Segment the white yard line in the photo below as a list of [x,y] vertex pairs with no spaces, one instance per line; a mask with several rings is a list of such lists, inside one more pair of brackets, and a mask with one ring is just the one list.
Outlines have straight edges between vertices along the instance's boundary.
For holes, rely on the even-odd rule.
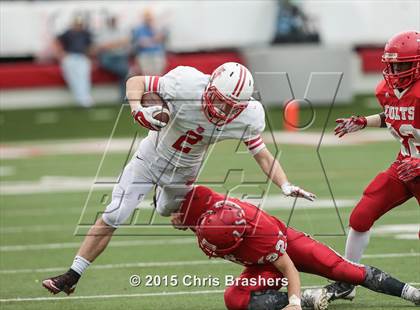
[[[88,268],[91,269],[109,269],[132,268],[168,267],[184,266],[199,265],[203,265],[224,264],[230,262],[223,260],[211,260],[207,259],[205,260],[183,261],[152,262],[136,262],[130,263],[110,264],[96,265],[94,264]],[[41,268],[29,269],[6,269],[0,270],[0,274],[11,274],[34,273],[64,272],[69,266],[64,266],[62,267]],[[386,259],[390,258],[411,257],[420,257],[420,253],[415,253],[410,252],[406,253],[394,253],[372,254],[363,255],[363,259]]]
[[[376,236],[392,236],[398,239],[405,239],[414,240],[418,239],[417,233],[420,229],[419,224],[397,224],[395,225],[380,225],[372,229],[372,233]],[[5,235],[10,234],[33,233],[69,231],[73,232],[77,226],[73,225],[60,225],[47,224],[43,225],[35,225],[13,226],[8,226],[0,227],[0,234]],[[33,216],[38,214],[44,215],[53,210],[63,214],[62,210],[47,208],[40,209],[36,212],[30,212],[38,209],[32,208],[24,209],[19,208],[19,212],[13,211],[13,214],[18,216],[27,215]],[[80,207],[73,206],[65,209],[66,213],[80,213]],[[267,206],[265,209],[270,210],[282,209],[282,207],[274,206]],[[146,200],[141,208],[152,208],[148,205],[151,201]],[[4,210],[3,214],[11,215],[11,210]],[[127,226],[123,229],[137,228],[139,226]],[[311,206],[309,207],[299,207],[302,208],[314,208]],[[399,228],[397,229],[393,228],[394,226]],[[315,207],[319,209],[323,207]],[[338,203],[342,202],[339,199]],[[416,210],[411,211],[416,213]]]
[[0,182],[0,191],[1,195],[23,195],[49,193],[88,192],[93,185],[95,190],[99,190],[112,189],[115,184],[111,180],[116,179],[111,177],[99,179],[98,182],[108,182],[108,184],[95,184],[94,177],[67,177],[63,176],[57,177],[49,176],[45,176],[35,181],[18,181]]
[[62,231],[74,231],[74,226],[70,225],[28,225],[26,226],[16,226],[0,227],[0,234],[4,235],[5,234],[11,234],[28,233],[41,232]]
[[388,258],[392,258],[409,257],[420,257],[420,253],[412,252],[408,252],[406,253],[394,253],[376,254],[369,254],[363,255],[363,258],[366,259]]
[[418,240],[418,235],[414,234],[398,234],[394,236],[395,239],[404,240]]
[[14,166],[0,166],[0,177],[3,177],[12,176],[16,174],[16,170]]
[[[0,154],[2,159],[18,159],[31,158],[41,156],[64,155],[102,154],[106,151],[110,153],[127,153],[130,149],[132,140],[128,138],[113,138],[108,149],[107,150],[108,139],[90,139],[68,140],[48,140],[47,142],[43,141],[32,141],[16,143],[4,143],[0,145]],[[137,140],[136,144],[137,146],[141,139]]]
[[372,228],[372,232],[376,234],[387,234],[406,233],[412,233],[415,235],[420,229],[420,224],[416,223],[414,224],[408,223],[406,224],[395,224],[377,225],[379,226]]
[[[94,265],[90,266],[90,269],[100,269],[98,270],[107,269],[133,268],[139,268],[162,267],[170,267],[200,265],[224,264],[229,262],[222,260],[212,260],[206,259],[208,260],[184,261],[179,261],[157,262],[144,262],[130,263],[112,264]],[[0,274],[10,274],[33,273],[63,272],[69,267],[54,267],[52,268],[23,269],[12,269],[0,270]]]
[[78,296],[66,297],[36,297],[20,298],[0,299],[0,302],[16,302],[39,301],[46,301],[69,300],[92,299],[99,299],[122,298],[145,297],[173,296],[184,295],[212,294],[219,293],[223,293],[225,290],[204,290],[202,291],[186,291],[164,292],[149,293],[127,294],[121,294],[99,295]]
[[41,125],[44,124],[53,124],[58,123],[59,119],[59,113],[57,112],[36,112],[34,116],[35,124]]
[[[78,177],[52,176],[50,177],[44,177],[36,181],[22,181],[0,182],[0,191],[1,195],[25,195],[34,194],[57,193],[89,192],[91,188],[95,191],[110,191],[115,184],[112,180],[116,177],[104,177],[97,180],[96,185],[93,177]],[[247,199],[249,202],[259,204],[265,197],[264,208],[283,208],[290,209],[295,199],[281,195],[268,195],[270,196]],[[313,202],[310,202],[303,199],[297,199],[296,208],[329,208],[334,207],[333,199],[326,197],[320,197]],[[355,205],[357,199],[337,199],[336,203],[338,207],[350,207]],[[144,201],[142,207],[150,208],[150,201]]]
[[[186,238],[169,239],[143,240],[133,240],[115,241],[111,241],[109,245],[111,247],[115,247],[138,246],[166,245],[181,244],[190,244],[196,242],[195,238],[185,237]],[[40,244],[18,245],[12,245],[0,246],[0,252],[14,252],[25,251],[40,250],[63,249],[76,248],[80,246],[80,242],[69,242],[65,243],[52,243]]]
[[[37,156],[59,155],[80,154],[103,154],[109,139],[75,139],[71,140],[30,141],[15,143],[3,143],[0,147],[0,154],[3,159],[10,159],[29,158]],[[323,137],[322,146],[355,145],[378,142],[393,141],[392,137],[386,129],[371,129],[362,132],[349,135],[344,139],[339,139],[330,132],[325,133]],[[282,144],[304,145],[317,146],[321,136],[321,132],[292,132],[276,131],[272,133],[264,133],[263,137],[266,143],[273,143],[273,135],[276,142]],[[131,138],[113,138],[107,151],[113,153],[127,153],[132,142]],[[56,121],[53,119],[49,116],[47,121]],[[105,113],[99,117],[105,118]],[[140,138],[136,141],[137,143],[142,139]]]
[[110,109],[102,109],[98,110],[93,110],[89,111],[89,118],[94,121],[109,121],[116,118],[116,115],[114,110]]
[[[370,143],[391,141],[394,140],[388,130],[369,129],[362,132],[358,132],[347,135],[344,139],[340,139],[328,130],[323,136],[322,142],[322,146],[354,145],[366,144]],[[291,144],[300,145],[317,146],[321,137],[322,132],[315,132],[311,131],[305,132],[296,132],[276,131],[272,134],[268,132],[264,133],[263,138],[266,143],[273,143],[273,135],[275,141],[280,144]]]

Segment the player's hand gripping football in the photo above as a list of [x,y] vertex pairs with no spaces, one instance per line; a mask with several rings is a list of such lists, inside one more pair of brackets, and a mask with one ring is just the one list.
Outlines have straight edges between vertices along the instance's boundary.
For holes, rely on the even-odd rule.
[[343,136],[348,133],[358,131],[365,128],[367,124],[367,120],[366,117],[362,116],[352,116],[349,118],[340,118],[336,120],[337,125],[334,130],[336,136],[337,134],[340,138]]
[[408,182],[416,178],[416,177],[420,177],[420,158],[409,157],[401,161],[397,168],[398,178],[404,182]]
[[297,186],[293,185],[288,182],[285,183],[280,186],[285,196],[304,198],[310,201],[314,201],[316,197],[316,195],[307,191],[304,190]]
[[166,126],[166,123],[165,123],[154,118],[154,115],[162,111],[162,107],[160,106],[151,106],[147,107],[139,107],[138,109],[133,111],[132,114],[135,120],[136,121],[142,126],[150,130],[157,131],[161,130],[162,128]]

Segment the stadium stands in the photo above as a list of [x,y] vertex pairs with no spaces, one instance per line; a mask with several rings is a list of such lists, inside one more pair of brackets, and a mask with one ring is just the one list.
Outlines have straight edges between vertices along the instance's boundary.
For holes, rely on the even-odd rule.
[[[29,62],[23,63],[10,63],[0,64],[0,89],[32,88],[55,87],[64,87],[65,84],[58,64],[41,64]],[[167,71],[177,66],[182,65],[192,66],[204,72],[209,73],[222,63],[229,61],[244,62],[239,53],[227,51],[228,52],[200,53],[174,54],[168,55],[168,64]],[[92,71],[93,84],[96,85],[100,84],[115,83],[116,77],[109,73],[101,69],[95,64]]]

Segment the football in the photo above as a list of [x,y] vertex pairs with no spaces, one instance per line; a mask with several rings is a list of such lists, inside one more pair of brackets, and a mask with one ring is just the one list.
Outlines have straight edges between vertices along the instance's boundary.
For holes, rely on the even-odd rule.
[[141,105],[144,107],[156,106],[160,106],[162,107],[161,111],[158,111],[154,113],[153,118],[162,122],[167,123],[169,122],[170,118],[170,114],[169,109],[167,104],[157,93],[151,92],[145,92],[142,97],[141,101]]

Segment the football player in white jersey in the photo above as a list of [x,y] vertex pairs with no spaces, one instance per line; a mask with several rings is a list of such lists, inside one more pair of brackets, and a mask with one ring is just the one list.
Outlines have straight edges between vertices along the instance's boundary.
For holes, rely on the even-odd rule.
[[[247,68],[237,63],[225,63],[216,69],[211,75],[207,75],[191,67],[179,66],[163,76],[132,76],[127,82],[127,96],[134,119],[141,125],[150,130],[148,136],[142,140],[136,153],[123,171],[118,184],[114,187],[111,201],[102,216],[89,231],[76,256],[70,269],[64,274],[44,280],[42,285],[54,294],[62,291],[68,294],[73,292],[76,284],[84,270],[95,260],[106,247],[117,227],[126,221],[146,195],[157,185],[155,205],[157,211],[160,215],[169,216],[177,211],[185,195],[190,191],[199,171],[208,147],[216,142],[228,139],[243,140],[249,151],[263,171],[283,192],[286,196],[299,197],[314,201],[315,195],[289,183],[285,173],[279,163],[266,147],[261,136],[265,126],[265,114],[261,103],[252,98],[254,87],[253,77]],[[166,124],[155,119],[154,115],[162,110],[161,106],[142,107],[141,98],[145,92],[156,92],[169,107],[170,121]]]

